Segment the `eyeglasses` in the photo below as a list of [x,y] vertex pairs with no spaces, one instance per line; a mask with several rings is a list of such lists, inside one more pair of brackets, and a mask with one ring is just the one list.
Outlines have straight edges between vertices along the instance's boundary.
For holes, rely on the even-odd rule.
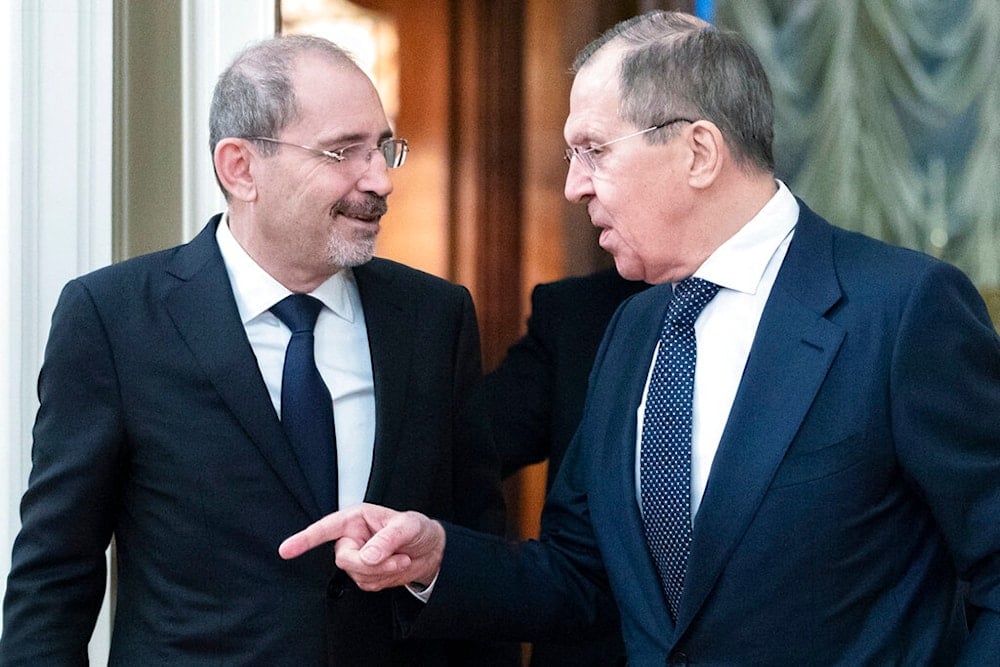
[[620,141],[645,134],[666,127],[675,123],[682,122],[692,123],[695,120],[684,118],[676,118],[657,125],[646,128],[586,149],[582,149],[577,147],[570,147],[565,150],[564,159],[569,165],[574,157],[591,173],[595,172],[597,167],[595,158],[599,154],[601,149]]
[[350,145],[337,150],[327,150],[283,141],[267,137],[254,136],[247,139],[261,141],[290,146],[308,151],[338,163],[347,163],[360,165],[370,163],[372,154],[377,151],[384,157],[387,167],[391,169],[401,167],[404,163],[409,150],[407,141],[403,139],[387,139],[372,148],[360,143]]

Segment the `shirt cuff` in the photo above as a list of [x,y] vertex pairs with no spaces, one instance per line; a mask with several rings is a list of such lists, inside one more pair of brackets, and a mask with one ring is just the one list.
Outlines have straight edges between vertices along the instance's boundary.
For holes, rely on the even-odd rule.
[[424,603],[428,602],[439,575],[439,571],[430,583],[426,587],[418,583],[407,584],[405,587],[411,594],[419,600]]

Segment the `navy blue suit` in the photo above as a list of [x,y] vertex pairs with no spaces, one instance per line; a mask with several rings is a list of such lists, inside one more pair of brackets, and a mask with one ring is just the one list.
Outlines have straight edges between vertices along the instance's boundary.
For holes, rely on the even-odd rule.
[[[464,664],[494,655],[481,646],[394,640],[393,605],[413,603],[408,595],[363,593],[334,565],[332,548],[318,549],[298,559],[283,562],[276,551],[281,541],[321,516],[271,403],[242,324],[215,236],[218,216],[189,244],[108,267],[68,283],[57,305],[39,383],[40,407],[34,431],[33,468],[21,509],[23,526],[15,544],[4,610],[0,665],[82,665],[105,586],[105,551],[113,536],[119,565],[110,663],[125,665],[181,665]],[[440,513],[466,526],[502,533],[502,499],[495,453],[464,437],[456,407],[480,373],[479,339],[472,300],[466,289],[384,259],[355,268],[371,349],[376,401],[374,459],[365,499],[398,508]]]
[[[662,665],[669,661],[711,664],[957,664],[998,664],[1000,649],[1000,340],[974,287],[958,270],[942,262],[832,227],[803,205],[796,231],[765,308],[694,524],[693,542],[676,625],[672,622],[643,534],[635,487],[636,413],[671,286],[657,286],[627,300],[613,318],[595,362],[584,417],[544,511],[542,541],[512,549],[489,537],[448,525],[445,559],[431,602],[416,618],[415,632],[491,631],[509,637],[569,636],[601,614],[603,596],[613,595],[619,608],[630,665]],[[960,578],[969,581],[969,604],[980,612],[970,635],[965,619]]]

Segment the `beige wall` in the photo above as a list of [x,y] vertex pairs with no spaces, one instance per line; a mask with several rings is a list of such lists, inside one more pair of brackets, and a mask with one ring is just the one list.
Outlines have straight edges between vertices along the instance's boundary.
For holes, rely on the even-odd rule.
[[[115,122],[114,203],[116,214],[114,245],[116,261],[178,244],[184,240],[181,211],[182,200],[182,147],[181,0],[158,0],[154,2],[121,2],[116,4],[115,23]],[[204,159],[210,159],[206,147]]]

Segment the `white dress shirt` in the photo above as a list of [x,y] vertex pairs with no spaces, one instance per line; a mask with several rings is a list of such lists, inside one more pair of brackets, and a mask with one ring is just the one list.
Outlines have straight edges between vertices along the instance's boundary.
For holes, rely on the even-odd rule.
[[[314,330],[316,364],[333,400],[338,468],[339,508],[363,501],[371,472],[375,429],[375,404],[373,375],[366,326],[357,285],[352,270],[344,269],[331,277],[309,294],[324,303]],[[257,264],[237,242],[228,226],[228,215],[224,215],[218,227],[216,237],[225,264],[241,319],[277,416],[281,414],[280,398],[284,356],[292,332],[268,309],[292,293]]]
[[[697,347],[693,404],[691,511],[694,518],[701,503],[715,455],[741,380],[761,315],[792,237],[799,214],[798,203],[785,185],[777,180],[778,191],[749,222],[711,254],[693,275],[719,285],[721,289],[702,311],[695,323]],[[641,495],[639,467],[643,420],[648,389],[656,354],[654,353],[637,416],[636,496],[641,508]]]

